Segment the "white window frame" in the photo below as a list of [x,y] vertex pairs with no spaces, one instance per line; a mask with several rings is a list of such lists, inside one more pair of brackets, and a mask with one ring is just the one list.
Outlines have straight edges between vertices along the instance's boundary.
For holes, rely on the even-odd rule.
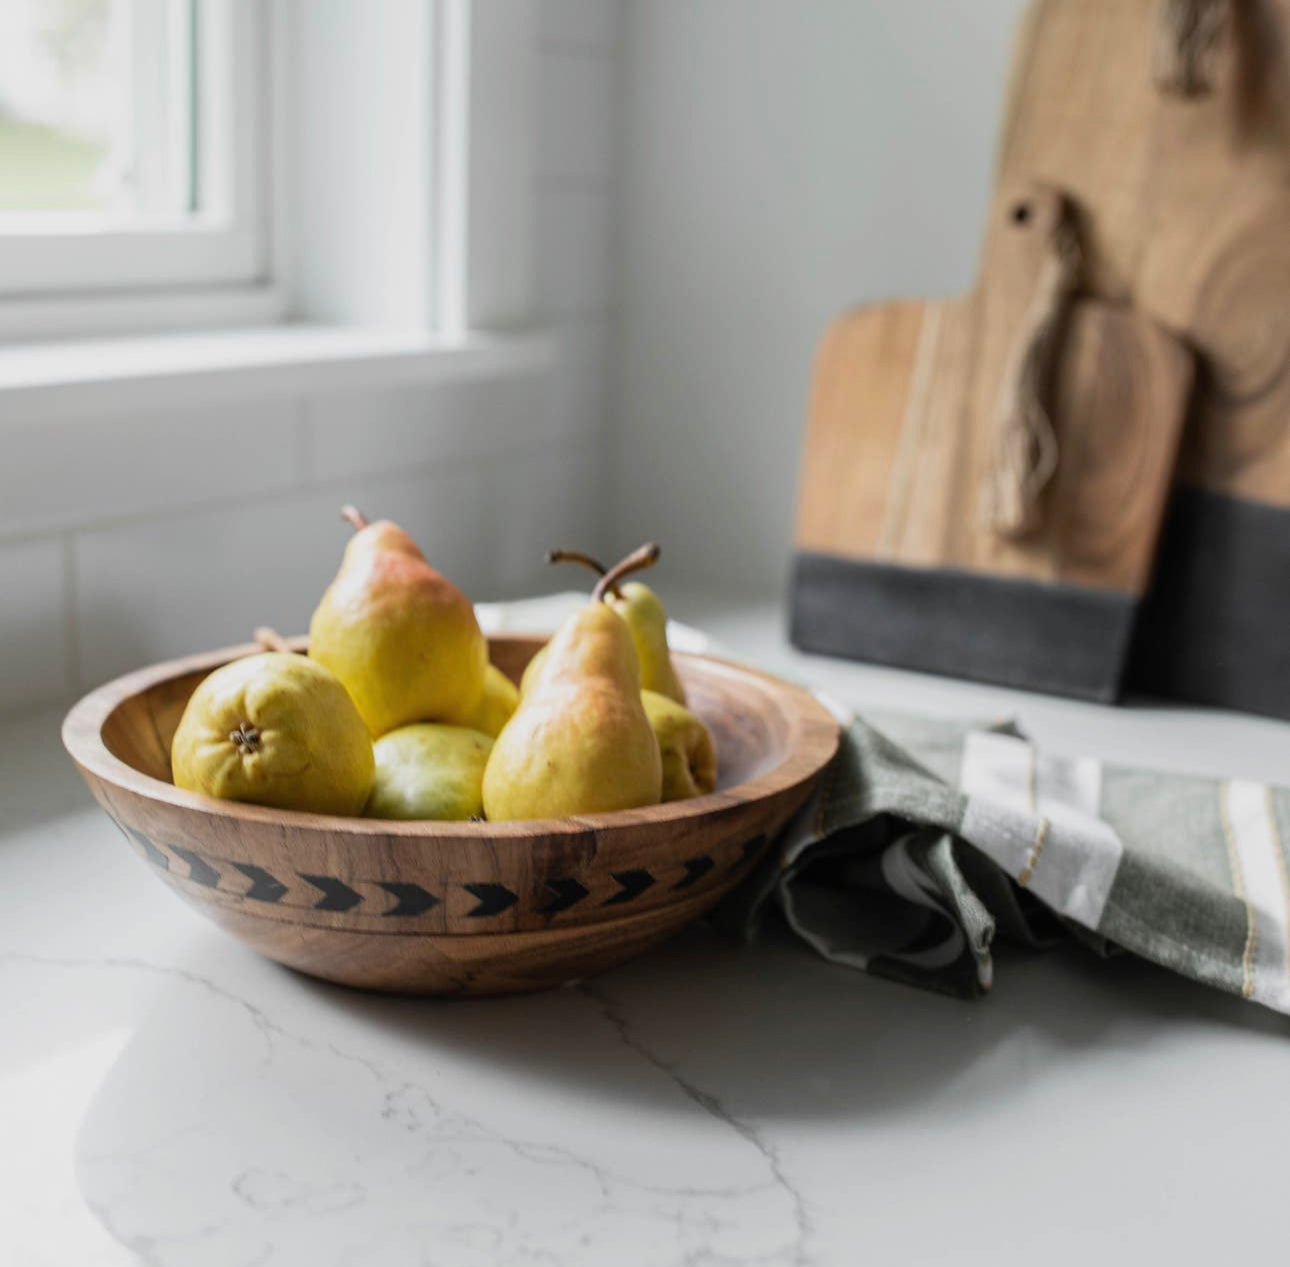
[[[533,297],[533,189],[536,160],[537,0],[234,0],[248,18],[258,12],[261,26],[247,33],[258,49],[256,59],[240,59],[248,110],[237,134],[251,142],[241,161],[259,169],[258,198],[248,223],[259,223],[259,267],[241,281],[80,291],[0,297],[0,359],[19,355],[25,342],[164,334],[191,340],[195,332],[233,328],[241,333],[284,324],[298,328],[311,348],[311,330],[353,331],[360,364],[369,364],[373,336],[387,330],[400,357],[417,344],[429,354],[472,350],[530,326]],[[370,136],[398,137],[384,168],[371,168]],[[334,132],[316,125],[340,97],[352,125]],[[392,183],[388,200],[359,195],[375,181]],[[349,199],[353,204],[344,216],[326,214]],[[387,207],[401,208],[398,224],[390,224]],[[327,339],[340,358],[344,340]],[[86,364],[102,366],[97,352]]]
[[[195,5],[201,78],[220,85],[220,91],[201,95],[197,156],[204,207],[199,214],[113,224],[110,212],[0,213],[0,299],[76,297],[164,288],[263,282],[270,270],[266,177],[268,131],[263,125],[268,110],[267,9],[252,0],[226,0]],[[187,46],[189,5],[165,5],[164,0],[145,0],[142,16],[181,21],[172,46]],[[140,52],[156,60],[158,49],[145,47]]]

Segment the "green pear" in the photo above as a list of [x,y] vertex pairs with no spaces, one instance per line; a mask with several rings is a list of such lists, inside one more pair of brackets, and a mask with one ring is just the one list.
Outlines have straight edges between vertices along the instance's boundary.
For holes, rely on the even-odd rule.
[[483,692],[477,708],[467,724],[472,728],[494,738],[499,734],[518,706],[520,692],[514,683],[494,665],[490,664],[486,671]]
[[549,642],[540,647],[525,667],[521,677],[519,692],[522,697],[529,692],[546,662],[547,651],[550,644]]
[[375,776],[372,791],[364,812],[367,817],[404,820],[466,820],[483,815],[482,778],[494,742],[486,735],[473,729],[442,724],[420,723],[397,728],[375,741]]
[[674,668],[667,640],[667,615],[662,603],[652,589],[639,582],[628,582],[608,598],[609,603],[626,622],[640,662],[642,687],[665,696],[684,706],[686,702],[685,690]]
[[460,590],[428,564],[413,540],[401,529],[389,521],[370,523],[353,507],[345,507],[342,515],[358,529],[345,551],[339,572],[325,593],[311,620],[309,655],[336,675],[349,692],[374,737],[411,722],[430,720],[463,725],[473,717],[483,692],[489,652],[471,604]]
[[642,702],[660,747],[663,775],[662,799],[665,803],[710,793],[716,789],[717,761],[715,746],[710,732],[701,719],[687,708],[669,697],[650,690],[641,690]]
[[171,761],[175,786],[216,798],[325,814],[354,815],[360,813],[372,787],[374,762],[370,733],[347,691],[329,670],[305,656],[271,651],[238,659],[210,673],[191,695],[172,740]]
[[657,557],[657,547],[646,546],[626,558],[600,580],[589,604],[570,617],[551,640],[541,672],[494,744],[483,779],[484,810],[490,822],[535,819],[627,809],[658,803],[662,792],[662,765],[659,746],[641,700],[639,663],[626,624],[604,601],[608,588],[629,572],[650,565]]

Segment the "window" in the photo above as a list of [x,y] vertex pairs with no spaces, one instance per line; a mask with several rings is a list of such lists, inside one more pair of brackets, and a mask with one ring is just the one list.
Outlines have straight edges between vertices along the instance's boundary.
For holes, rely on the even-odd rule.
[[537,9],[527,0],[0,0],[0,346],[234,329],[249,333],[280,325],[399,331],[445,343],[472,331],[514,329],[528,321],[532,292],[532,181]]
[[4,0],[0,5],[0,298],[69,296],[254,282],[269,272],[264,172],[268,129],[264,11],[255,0]]

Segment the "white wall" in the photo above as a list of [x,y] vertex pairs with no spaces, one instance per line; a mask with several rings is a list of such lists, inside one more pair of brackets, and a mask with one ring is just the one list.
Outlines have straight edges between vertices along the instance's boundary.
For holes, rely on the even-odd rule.
[[560,351],[555,372],[502,383],[254,399],[231,411],[34,422],[5,416],[0,474],[0,711],[71,696],[132,665],[243,638],[257,622],[301,631],[345,541],[335,508],[345,498],[406,521],[441,567],[481,600],[564,584],[539,562],[545,547],[563,540],[613,555],[652,535],[667,547],[666,577],[762,588],[781,586],[788,557],[795,481],[811,350],[828,318],[857,299],[950,291],[970,283],[984,208],[1009,35],[1020,0],[541,0],[534,235],[541,324],[557,333]]
[[789,555],[796,475],[812,348],[829,318],[856,301],[952,292],[970,284],[983,221],[1010,34],[1024,0],[629,0],[625,16],[619,248],[619,337],[612,445],[614,537],[624,543],[655,535],[666,547],[670,565],[701,579],[766,588],[782,585]]
[[290,395],[132,416],[0,419],[0,711],[68,698],[130,667],[247,638],[257,622],[301,632],[338,561],[347,533],[337,516],[340,503],[351,499],[372,515],[398,518],[419,538],[433,562],[478,600],[525,593],[553,583],[541,560],[546,547],[563,542],[596,544],[602,521],[607,328],[610,300],[609,230],[615,73],[619,47],[618,0],[542,0],[538,45],[538,149],[534,190],[539,324],[558,340],[555,369],[495,383]]

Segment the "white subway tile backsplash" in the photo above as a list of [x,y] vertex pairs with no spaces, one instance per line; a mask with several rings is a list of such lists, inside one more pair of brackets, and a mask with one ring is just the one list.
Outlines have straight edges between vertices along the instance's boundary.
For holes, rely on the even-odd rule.
[[543,189],[537,199],[536,268],[537,305],[542,316],[595,315],[608,309],[611,295],[610,216],[608,195],[598,189]]
[[544,420],[535,403],[543,399],[545,374],[534,374],[512,379],[436,386],[427,388],[367,389],[334,393],[314,399],[307,410],[311,477],[316,482],[332,481],[490,455],[536,443]]
[[600,430],[604,405],[600,342],[596,325],[576,323],[557,329],[555,364],[539,372],[508,380],[441,387],[351,391],[318,397],[307,411],[307,463],[312,482],[342,488],[346,480],[423,469],[432,476],[437,468],[517,457]]
[[559,368],[550,380],[548,409],[552,419],[550,428],[551,436],[595,444],[604,433],[608,404],[607,400],[609,339],[607,322],[599,321],[570,324],[561,328],[557,337],[560,349]]
[[291,400],[276,400],[215,407],[195,406],[182,412],[127,418],[111,416],[35,424],[5,419],[5,448],[22,455],[22,461],[0,464],[0,535],[88,523],[268,492],[291,486],[296,473],[294,421],[299,407]]
[[57,699],[68,693],[65,594],[64,547],[60,540],[42,540],[0,547],[0,711]]
[[540,17],[540,38],[544,45],[555,45],[604,50],[610,49],[614,45],[618,33],[622,0],[541,0]]
[[[79,674],[85,687],[151,661],[248,640],[256,625],[269,624],[288,634],[304,631],[317,600],[335,572],[350,531],[339,519],[340,498],[330,492],[259,500],[210,512],[82,534],[76,541],[76,601],[80,638]],[[492,588],[492,525],[482,476],[455,472],[451,477],[358,481],[344,494],[373,518],[393,517],[413,534],[436,566],[468,590],[478,575],[481,590]]]
[[149,662],[248,640],[257,624],[269,624],[288,634],[301,630],[343,544],[341,535],[325,517],[326,507],[288,499],[275,499],[154,522],[82,534],[76,541],[76,597],[78,624],[82,632],[78,671],[85,687]]
[[612,59],[571,51],[544,49],[538,58],[539,102],[538,173],[542,185],[565,184],[603,188],[609,186],[612,161]]
[[508,597],[579,586],[585,578],[558,574],[544,562],[546,551],[555,547],[581,548],[593,553],[602,549],[600,503],[597,493],[601,476],[600,455],[597,446],[578,444],[531,457],[500,472],[496,480],[495,501],[499,507],[498,560],[499,592]]
[[727,488],[759,489],[761,485],[749,483],[729,442],[715,427],[696,426],[689,418],[670,419],[658,423],[650,445],[642,445],[618,433],[606,476],[613,486],[613,522],[617,538],[624,535],[629,542],[654,539],[664,548],[667,576],[693,583],[712,578],[704,560],[718,556],[727,562],[721,573],[727,586],[764,585],[764,562],[778,541],[791,539],[791,524],[769,508],[760,508],[754,522],[726,512],[724,499]]
[[[476,463],[410,478],[371,480],[357,486],[353,499],[371,518],[390,518],[405,528],[416,540],[430,562],[470,596],[483,595],[493,588],[496,580],[495,543],[499,517],[504,511],[493,503],[488,467]],[[327,513],[336,516],[334,500],[327,501]],[[339,556],[338,551],[328,573],[334,572]],[[348,535],[342,532],[341,546]]]

